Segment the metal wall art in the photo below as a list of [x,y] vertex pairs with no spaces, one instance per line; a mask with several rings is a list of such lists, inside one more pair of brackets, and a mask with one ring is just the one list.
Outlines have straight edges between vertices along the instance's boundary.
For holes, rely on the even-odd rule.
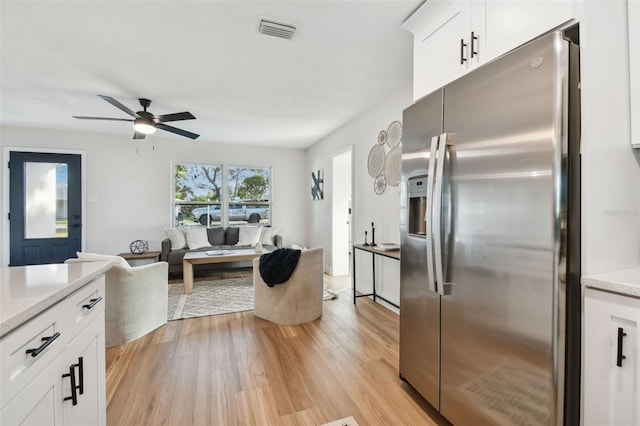
[[[378,143],[373,146],[369,153],[367,166],[369,175],[374,178],[374,192],[379,195],[385,191],[387,185],[394,186],[399,185],[401,174],[401,149],[400,145],[402,137],[402,125],[400,121],[393,121],[386,130],[381,130],[378,135]],[[389,147],[389,151],[385,154],[385,146]]]
[[324,198],[323,191],[323,171],[321,168],[317,173],[311,172],[312,181],[311,190],[312,200],[321,200]]

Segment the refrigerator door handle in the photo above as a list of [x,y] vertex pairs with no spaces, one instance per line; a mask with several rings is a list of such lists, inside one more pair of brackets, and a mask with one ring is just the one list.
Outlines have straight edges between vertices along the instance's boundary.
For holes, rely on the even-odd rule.
[[437,167],[435,179],[434,198],[435,197],[432,215],[432,224],[434,255],[436,287],[438,294],[443,295],[449,294],[448,287],[444,282],[442,248],[442,219],[441,215],[442,205],[444,164],[447,147],[450,143],[450,135],[446,133],[440,135],[437,159]]
[[427,183],[427,194],[425,218],[426,226],[426,238],[425,238],[427,246],[427,272],[429,289],[433,292],[437,292],[436,284],[434,275],[433,232],[431,226],[433,222],[432,220],[433,210],[434,180],[436,160],[436,155],[438,147],[439,136],[434,136],[431,140],[431,144],[429,160]]

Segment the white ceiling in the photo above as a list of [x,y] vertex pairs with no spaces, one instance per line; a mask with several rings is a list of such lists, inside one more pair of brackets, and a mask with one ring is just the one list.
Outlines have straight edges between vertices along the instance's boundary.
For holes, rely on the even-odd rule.
[[[224,142],[257,145],[305,148],[411,82],[412,36],[399,26],[421,4],[420,0],[373,1],[360,0],[343,1],[93,1],[10,1],[2,0],[0,4],[1,87],[0,124],[8,125],[107,132],[131,138],[133,132],[130,123],[76,120],[72,115],[130,118],[125,114],[95,95],[100,94],[111,96],[135,111],[140,110],[137,97],[152,99],[150,111],[156,114],[191,111],[198,119],[170,124],[202,135],[195,143]],[[259,34],[257,30],[260,16],[297,25],[297,31],[292,41]],[[179,136],[159,131],[156,136],[189,141]]]

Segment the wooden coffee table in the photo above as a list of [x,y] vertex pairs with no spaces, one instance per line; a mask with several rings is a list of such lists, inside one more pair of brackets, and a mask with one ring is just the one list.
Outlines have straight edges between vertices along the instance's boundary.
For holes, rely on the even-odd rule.
[[204,264],[221,263],[250,260],[259,257],[263,254],[270,252],[265,249],[261,253],[257,253],[254,248],[249,248],[245,249],[228,250],[230,254],[223,254],[209,255],[204,252],[192,252],[186,253],[183,259],[183,275],[184,285],[183,290],[184,294],[191,294],[193,290],[194,275],[193,274],[193,265]]

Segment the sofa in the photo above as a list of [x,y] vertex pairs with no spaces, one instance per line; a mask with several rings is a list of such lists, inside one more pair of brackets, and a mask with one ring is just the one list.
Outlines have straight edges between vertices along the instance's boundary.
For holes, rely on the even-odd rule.
[[[272,251],[282,247],[282,236],[278,234],[278,228],[249,226],[243,227],[230,227],[226,228],[221,227],[205,228],[200,227],[187,229],[173,228],[165,228],[168,238],[161,241],[161,248],[160,261],[168,262],[168,273],[174,275],[182,275],[183,268],[182,263],[184,257],[187,252],[200,251],[206,251],[220,249],[229,250],[250,248],[259,243],[266,249]],[[227,262],[226,263],[194,265],[194,273],[234,270],[240,268],[252,268],[251,261]],[[246,240],[241,234],[241,228],[243,234],[252,228],[258,233],[259,240]]]

